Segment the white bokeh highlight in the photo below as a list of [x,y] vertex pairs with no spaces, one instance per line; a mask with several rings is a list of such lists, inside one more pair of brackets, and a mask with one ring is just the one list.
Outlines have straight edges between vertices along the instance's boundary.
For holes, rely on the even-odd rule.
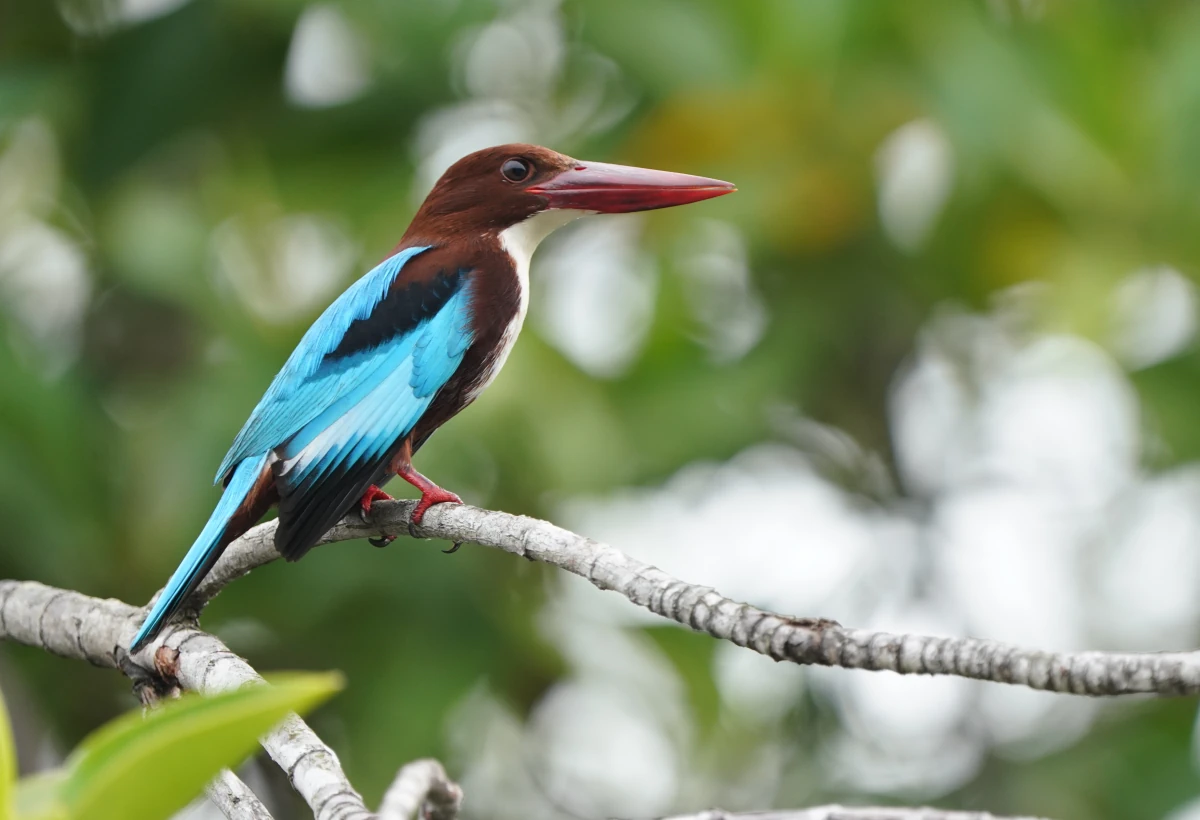
[[53,372],[57,371],[73,358],[78,349],[83,318],[90,299],[92,288],[85,255],[75,242],[61,230],[35,221],[10,226],[0,239],[0,301],[23,332],[47,358]]
[[59,202],[61,173],[57,138],[48,123],[38,119],[28,119],[0,128],[0,307],[12,321],[12,340],[17,351],[30,353],[37,367],[47,376],[59,374],[73,361],[79,350],[83,323],[93,288],[87,260],[79,239],[53,223],[64,216]]
[[648,817],[662,815],[674,803],[682,762],[680,752],[661,726],[654,706],[627,688],[589,679],[560,682],[540,700],[529,720],[530,740],[537,745],[544,787],[551,800],[577,816],[600,817]]
[[876,153],[876,168],[879,216],[885,233],[897,246],[906,251],[913,251],[920,247],[935,225],[952,189],[954,172],[953,155],[949,141],[938,124],[922,118],[903,125],[887,137]]
[[1124,363],[1133,370],[1151,366],[1180,354],[1193,342],[1197,327],[1197,298],[1195,286],[1177,270],[1167,266],[1159,266],[1136,271],[1123,279],[1113,294],[1113,318],[1110,336],[1112,346]]
[[733,362],[747,354],[761,339],[767,325],[767,311],[754,285],[750,270],[748,249],[740,231],[731,224],[715,220],[704,220],[699,222],[678,254],[676,264],[686,283],[684,294],[702,331],[701,341],[718,362]]
[[511,142],[531,142],[561,149],[584,137],[610,129],[630,112],[637,100],[626,87],[617,64],[578,41],[569,43],[559,4],[553,0],[518,0],[503,5],[495,20],[467,31],[453,48],[453,78],[464,98],[425,114],[418,123],[413,147],[418,171],[412,192],[414,205],[419,203],[445,169],[464,155],[489,146]]
[[58,0],[57,7],[63,21],[74,33],[84,36],[105,36],[121,29],[134,26],[169,14],[186,5],[191,0],[110,0],[106,2],[96,2],[92,0]]
[[358,246],[336,220],[313,214],[293,214],[269,220],[258,220],[240,216],[231,217],[216,228],[211,237],[212,270],[219,284],[232,290],[243,304],[263,319],[282,324],[317,311],[328,303],[331,297],[353,277],[359,254]]
[[1200,528],[1200,465],[1191,465],[1157,476],[1148,477],[1123,499],[1110,518],[1112,527],[1098,570],[1096,589],[1100,630],[1106,644],[1118,648],[1150,648],[1163,650],[1195,645],[1200,637]]
[[366,40],[356,32],[336,5],[318,3],[307,6],[297,21],[287,55],[284,76],[284,88],[288,100],[299,107],[322,108],[346,103],[360,96],[368,87],[370,79],[366,56],[368,52]]
[[168,14],[177,10],[187,4],[191,0],[119,0],[118,5],[120,19],[127,24],[134,24],[148,21]]
[[575,365],[596,378],[611,378],[623,374],[635,360],[642,347],[653,318],[657,280],[655,265],[638,248],[639,219],[628,217],[583,220],[549,242],[536,258],[532,315],[541,335]]
[[1170,812],[1163,820],[1200,820],[1200,798],[1196,798]]

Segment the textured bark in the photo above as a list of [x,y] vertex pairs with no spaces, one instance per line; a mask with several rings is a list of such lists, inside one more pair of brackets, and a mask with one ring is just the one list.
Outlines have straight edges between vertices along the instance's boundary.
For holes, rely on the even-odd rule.
[[[1044,651],[975,638],[951,638],[878,632],[849,628],[821,618],[803,618],[771,612],[727,598],[712,588],[687,583],[606,544],[589,539],[540,520],[461,505],[440,504],[429,509],[415,535],[482,545],[550,564],[583,577],[600,589],[615,591],[641,607],[693,629],[748,648],[780,661],[907,674],[951,675],[1063,693],[1096,696],[1136,694],[1189,695],[1200,694],[1200,652],[1129,653]],[[254,528],[230,548],[198,591],[200,606],[232,580],[278,557],[272,546],[273,521]],[[405,535],[414,501],[376,502],[370,525],[353,513],[328,533],[321,543],[342,541],[380,532],[390,535]]]
[[[663,617],[781,661],[912,674],[944,674],[1081,695],[1200,694],[1200,653],[1048,652],[970,638],[941,638],[851,629],[821,618],[798,618],[766,611],[729,599],[711,588],[687,583],[611,547],[539,520],[461,505],[435,505],[411,534],[487,546],[562,568]],[[132,658],[125,651],[146,611],[118,601],[98,599],[32,582],[0,581],[0,637],[39,647],[49,652],[138,675],[174,678],[182,688],[209,694],[263,682],[257,672],[215,638],[186,621],[172,623],[148,646]],[[334,752],[295,714],[261,740],[263,745],[320,820],[456,820],[463,793],[435,760],[415,761],[400,770],[378,814],[371,812],[346,777]],[[991,814],[924,809],[827,807],[737,814],[714,810],[671,820],[991,820]],[[279,556],[273,547],[274,521],[254,528],[230,546],[184,610],[196,613],[227,584]],[[322,544],[361,538],[370,534],[407,535],[413,501],[376,502],[369,524],[355,514],[340,522],[321,540]],[[271,815],[235,775],[224,771],[209,787],[213,799],[232,820],[267,820]]]
[[211,802],[218,807],[228,820],[273,820],[272,815],[248,786],[232,772],[227,769],[221,771],[206,788],[206,793]]
[[[463,799],[462,789],[449,778],[440,762],[432,759],[422,759],[408,764],[401,768],[392,784],[384,795],[379,812],[379,820],[455,820]],[[418,815],[423,806],[425,811]]]

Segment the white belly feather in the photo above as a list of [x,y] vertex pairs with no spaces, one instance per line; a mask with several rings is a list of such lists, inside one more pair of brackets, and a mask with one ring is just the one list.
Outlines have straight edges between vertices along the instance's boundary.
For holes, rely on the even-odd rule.
[[482,378],[469,392],[472,400],[491,384],[500,371],[514,346],[527,314],[529,301],[529,273],[532,254],[544,238],[557,228],[590,212],[566,209],[543,211],[500,232],[499,237],[501,246],[511,259],[518,279],[519,302],[517,310],[505,329],[495,352],[490,358]]

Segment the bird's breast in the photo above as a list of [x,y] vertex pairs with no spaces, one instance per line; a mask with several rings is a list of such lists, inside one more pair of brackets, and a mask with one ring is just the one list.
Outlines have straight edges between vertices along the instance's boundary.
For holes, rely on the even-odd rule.
[[495,380],[511,352],[522,328],[528,308],[528,257],[522,266],[520,259],[513,259],[513,271],[509,273],[507,287],[502,282],[495,297],[491,301],[492,315],[484,321],[490,326],[480,335],[481,345],[479,371],[468,388],[468,401],[473,400]]
[[414,431],[414,446],[418,446],[439,426],[475,400],[496,378],[511,353],[524,323],[529,301],[528,276],[532,245],[501,233],[472,244],[469,252],[447,248],[446,254],[452,254],[471,271],[468,277],[472,318],[473,340],[454,376],[443,388]]

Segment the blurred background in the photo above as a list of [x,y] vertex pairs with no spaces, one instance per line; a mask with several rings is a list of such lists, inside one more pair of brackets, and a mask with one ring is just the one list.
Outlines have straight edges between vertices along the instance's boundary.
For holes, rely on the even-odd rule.
[[[234,434],[308,324],[336,294],[388,252],[440,171],[471,149],[522,139],[574,155],[733,179],[739,194],[680,210],[582,221],[550,239],[534,260],[532,306],[524,334],[499,381],[420,453],[418,467],[471,503],[549,519],[759,607],[878,629],[994,638],[1049,649],[1184,650],[1200,641],[1200,358],[1195,342],[1200,261],[1200,6],[1189,2],[714,0],[0,0],[0,573],[142,604],[166,580],[219,497],[210,480]],[[843,802],[921,803],[1062,818],[1200,818],[1193,700],[1094,701],[969,682],[790,667],[667,624],[566,574],[471,545],[452,556],[402,538],[385,551],[355,542],[261,569],[227,589],[203,621],[260,669],[344,669],[351,685],[313,721],[372,805],[403,761],[436,754],[465,785],[470,819],[643,818],[713,805],[736,809]],[[0,683],[16,717],[25,772],[52,764],[86,732],[134,703],[121,676],[22,647],[1,648]],[[305,813],[271,764],[246,773],[282,819]]]

